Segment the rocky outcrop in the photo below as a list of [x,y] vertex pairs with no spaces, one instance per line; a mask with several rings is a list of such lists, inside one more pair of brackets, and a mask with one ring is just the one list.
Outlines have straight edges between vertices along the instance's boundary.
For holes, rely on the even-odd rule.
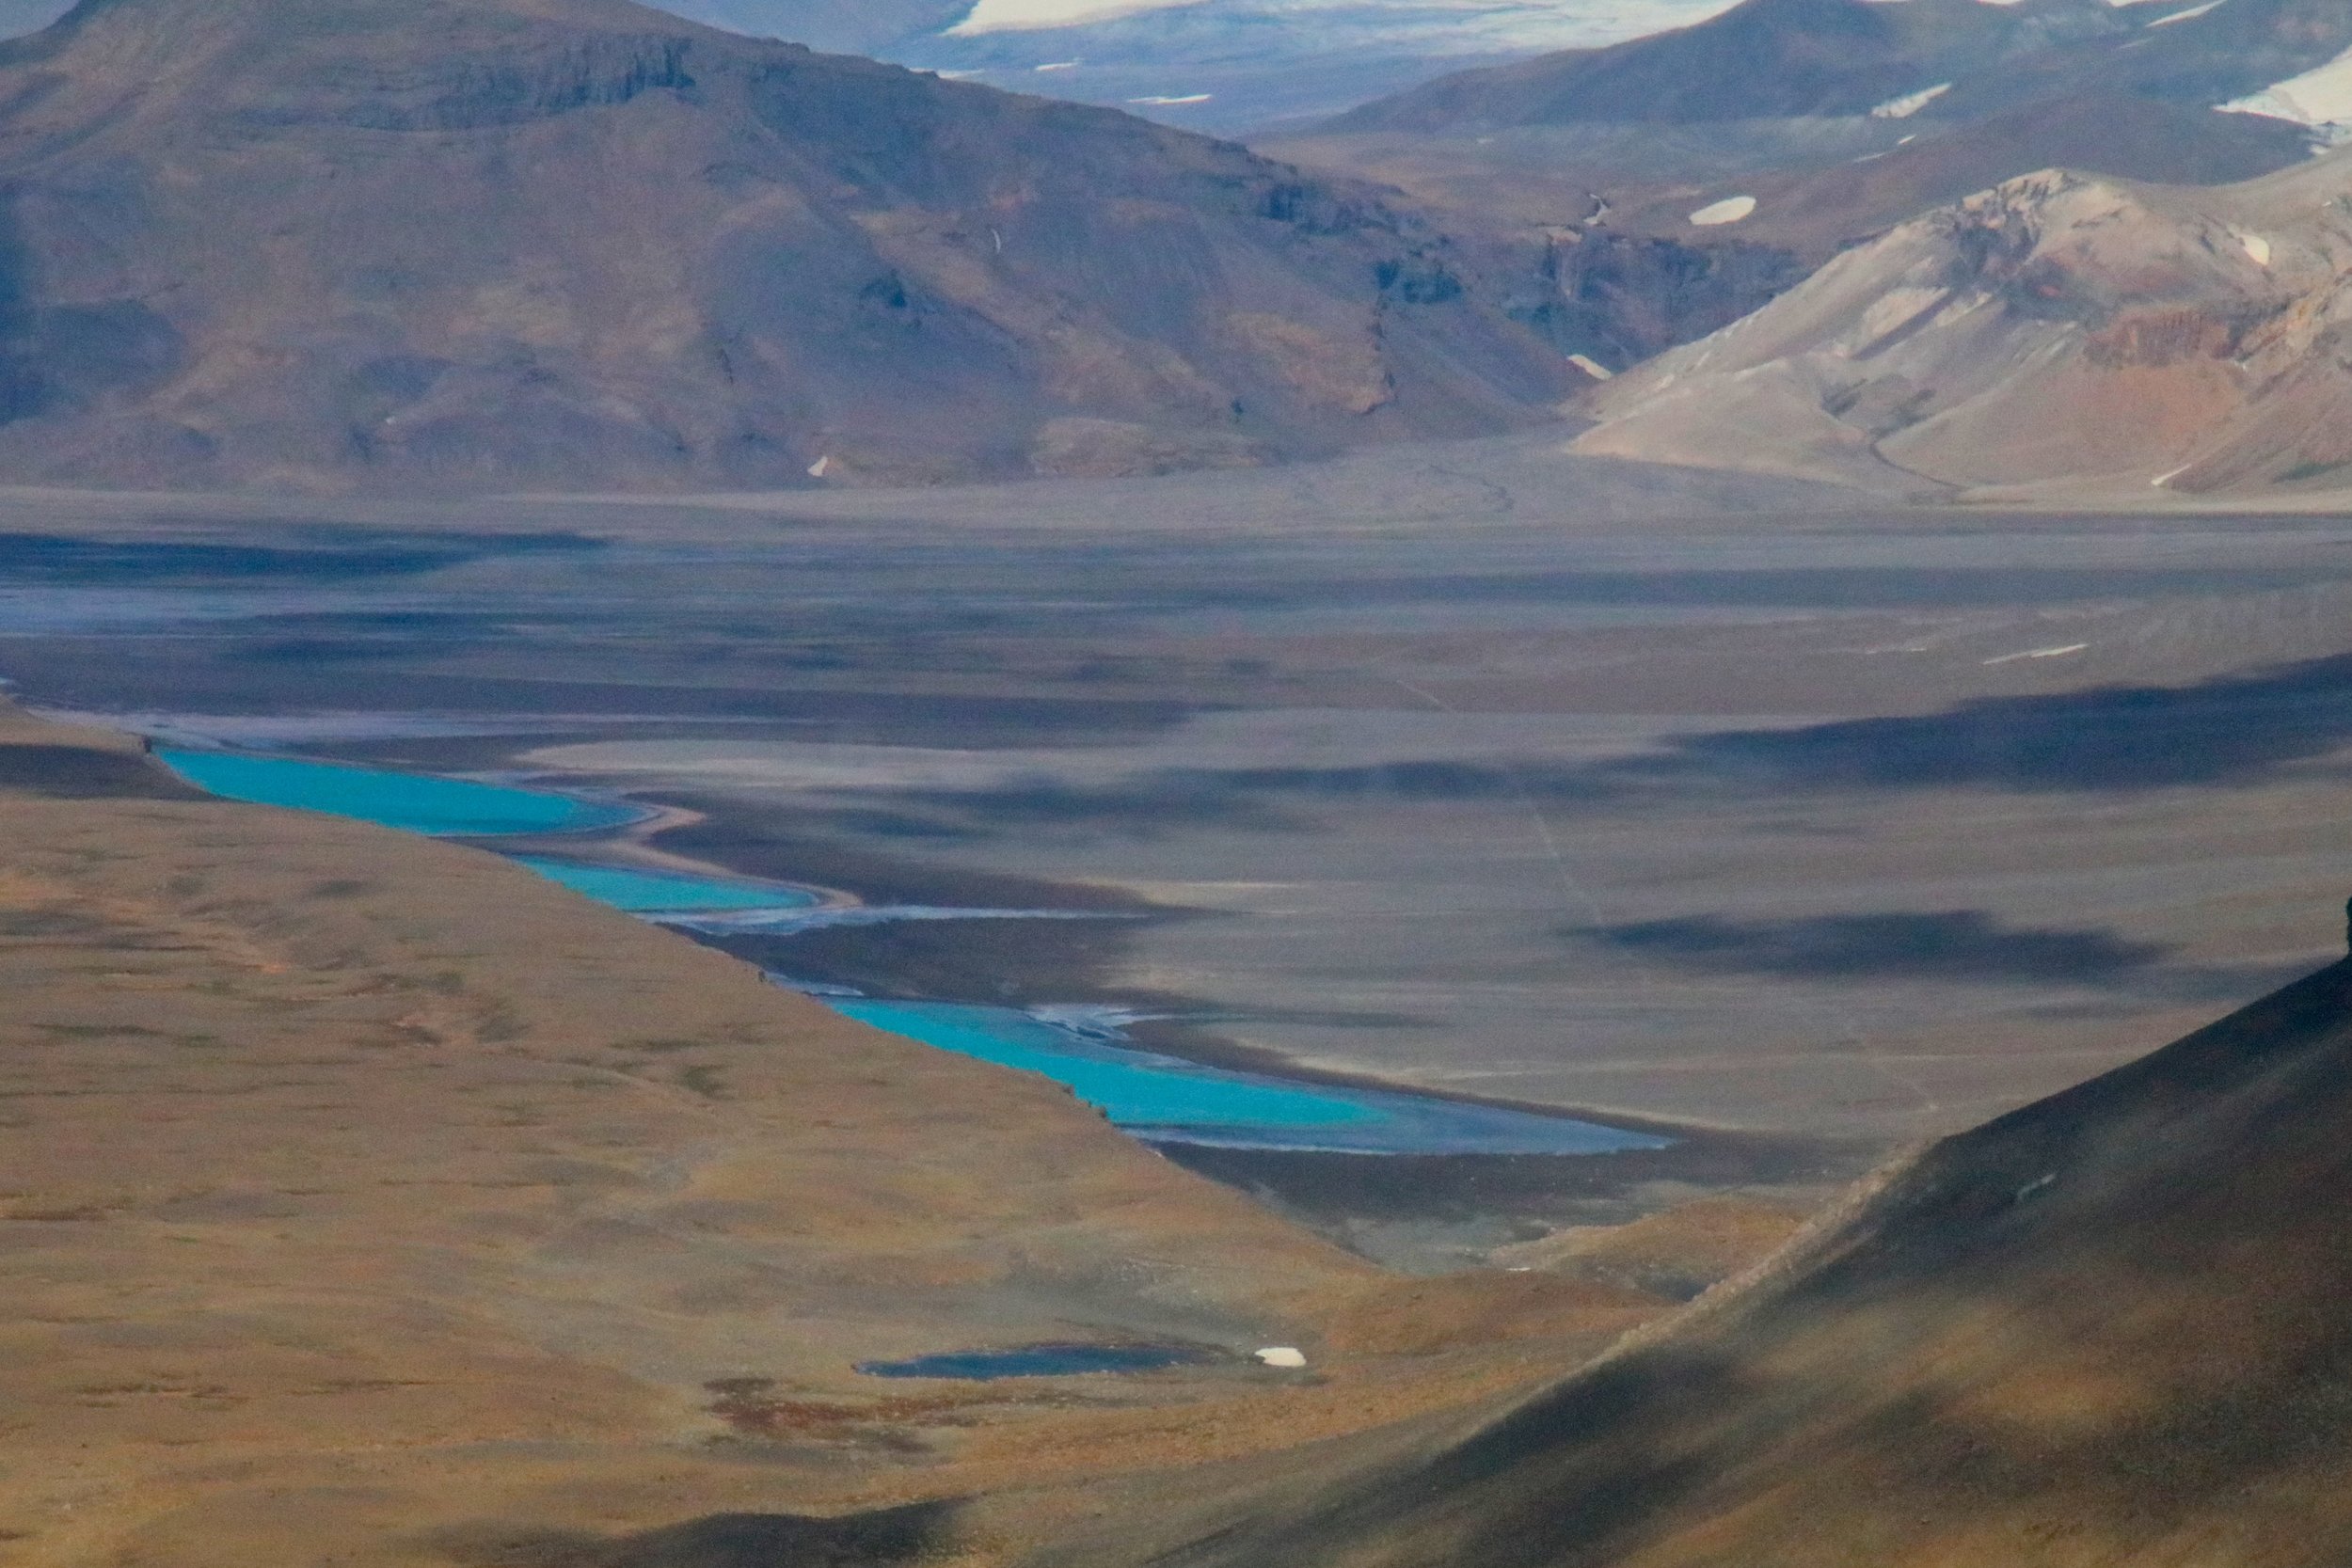
[[2183,192],[2048,173],[2011,182],[1912,223],[1834,261],[1802,287],[1730,328],[1661,357],[1590,395],[1585,404],[1602,422],[1579,442],[1587,451],[1711,466],[1920,478],[1957,487],[2102,483],[2185,492],[2239,491],[2328,480],[2352,459],[2352,378],[2343,369],[2352,233],[2342,198],[2352,189],[2352,154],[2338,154],[2297,170],[2222,191]]

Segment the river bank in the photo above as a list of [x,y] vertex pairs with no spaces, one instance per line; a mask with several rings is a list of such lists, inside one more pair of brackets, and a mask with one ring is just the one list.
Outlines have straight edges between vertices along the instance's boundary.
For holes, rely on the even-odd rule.
[[[1305,485],[1193,514],[1148,484],[1089,524],[1064,492],[720,506],[507,501],[287,525],[270,510],[41,504],[42,537],[1,559],[0,666],[46,702],[419,772],[526,771],[696,814],[654,838],[689,863],[846,891],[866,905],[1120,911],[1121,919],[914,921],[724,940],[771,972],[903,1002],[1121,1009],[1144,1049],[1238,1071],[1413,1092],[1720,1143],[1732,1181],[1792,1194],[1802,1150],[1885,1150],[1979,1121],[2090,1074],[2310,963],[2309,922],[2348,875],[2333,756],[2344,744],[2342,528],[2324,519],[2158,520],[1942,514],[1796,518],[1597,513],[1508,465],[1474,487],[1501,510],[1400,512],[1390,494]],[[1478,1184],[1515,1196],[1515,1227],[1600,1224],[1722,1188],[1720,1160],[1547,1204],[1503,1169]]]
[[[614,1540],[705,1515],[838,1511],[1184,1458],[1211,1431],[1269,1444],[1468,1396],[1569,1341],[1525,1342],[1450,1390],[1438,1365],[1380,1372],[1329,1339],[1389,1277],[1152,1156],[1044,1084],[891,1038],[766,983],[749,967],[593,904],[498,856],[356,822],[210,800],[173,779],[125,738],[35,722],[0,704],[1,1105],[11,1159],[0,1207],[0,1395],[18,1418],[0,1433],[0,1530],[11,1560],[47,1568],[158,1556],[195,1568],[295,1560],[325,1537],[352,1563],[486,1562],[501,1540]],[[1211,1346],[1221,1358],[1128,1378],[1079,1377],[974,1397],[935,1382],[873,1384],[857,1365],[1070,1339]],[[1261,1420],[1248,1350],[1266,1342],[1309,1344],[1318,1374]]]
[[[346,816],[404,831],[478,842],[589,898],[677,929],[751,961],[850,1017],[926,1044],[1058,1081],[1130,1133],[1387,1262],[1427,1269],[1475,1262],[1484,1252],[1559,1227],[1563,1213],[1624,1222],[1644,1211],[1635,1189],[1699,1179],[1755,1180],[1775,1155],[1781,1180],[1823,1181],[1822,1150],[1707,1136],[1697,1148],[1677,1130],[1616,1128],[1551,1112],[1409,1092],[1391,1085],[1217,1067],[1142,1046],[1133,1036],[1143,1015],[1101,1001],[1030,1006],[841,994],[854,988],[796,976],[802,935],[908,927],[995,927],[1037,921],[1112,921],[1165,911],[870,904],[847,892],[748,877],[679,855],[660,843],[660,832],[707,823],[704,813],[526,786],[510,775],[472,781],[273,755],[163,748],[156,754],[183,777],[230,798]],[[1333,1180],[1330,1168],[1372,1157],[1443,1166],[1443,1180]],[[1156,1021],[1208,1032],[1180,1016]],[[1378,1196],[1338,1203],[1342,1193]]]

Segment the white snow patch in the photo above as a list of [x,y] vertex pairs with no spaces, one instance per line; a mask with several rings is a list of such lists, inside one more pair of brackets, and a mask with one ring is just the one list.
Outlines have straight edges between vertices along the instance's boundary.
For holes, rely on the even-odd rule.
[[1303,1352],[1293,1346],[1270,1346],[1258,1349],[1253,1353],[1255,1359],[1271,1368],[1298,1369],[1306,1367],[1308,1363]]
[[1032,68],[1035,72],[1042,73],[1067,71],[1077,69],[1082,62],[1074,60],[1037,64]]
[[[1352,53],[1421,55],[1444,70],[1448,55],[1533,54],[1571,47],[1603,46],[1693,24],[1728,9],[1735,0],[977,0],[971,12],[944,36],[966,38],[985,35],[1006,41],[1028,32],[1049,38],[1056,31],[1189,8],[1201,12],[1200,41],[1154,48],[1150,63],[1170,68],[1191,64],[1231,64],[1238,40],[1257,57],[1295,61],[1302,70],[1328,69]],[[830,0],[850,7],[855,0]]]
[[1757,199],[1752,196],[1739,195],[1711,203],[1689,214],[1688,222],[1693,226],[1709,227],[1734,224],[1748,218],[1757,208]]
[[832,460],[830,455],[824,455],[809,466],[806,471],[813,478],[822,479],[828,476],[832,467]]
[[1186,3],[1190,0],[978,0],[970,14],[949,31],[950,36],[969,36],[993,32],[1041,29],[1105,21]]
[[2204,3],[2194,6],[2189,8],[2168,15],[2146,24],[2151,27],[2162,26],[2190,20],[2213,11],[2221,4],[2223,0],[2204,0]]
[[1871,118],[1883,119],[1908,119],[1950,90],[1953,83],[1945,82],[1882,103],[1868,111]]
[[1588,356],[1577,352],[1567,356],[1570,363],[1595,380],[1604,381],[1613,378],[1613,372]]
[[2217,106],[2223,112],[2256,114],[2284,119],[2318,128],[2333,129],[2352,122],[2352,49],[2323,65],[2248,96]]
[[2067,645],[2025,651],[1981,660],[1982,665],[1988,667],[1996,666],[2023,660],[2035,660],[2067,657],[2086,651],[2090,645],[2086,642]]
[[1151,95],[1126,100],[1131,104],[1152,106],[1176,106],[1197,104],[1211,102],[1214,95],[1209,93],[1199,93],[1187,95]]
[[2271,264],[2273,254],[2271,243],[2262,235],[2233,230],[2233,234],[2238,241],[2249,257],[2258,265],[2267,268]]

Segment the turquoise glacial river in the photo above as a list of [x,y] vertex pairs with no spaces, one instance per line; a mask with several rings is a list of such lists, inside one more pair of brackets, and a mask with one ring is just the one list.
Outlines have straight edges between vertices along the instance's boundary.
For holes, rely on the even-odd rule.
[[[829,1006],[888,1033],[1057,1081],[1139,1139],[1235,1148],[1365,1154],[1585,1155],[1665,1147],[1671,1140],[1568,1117],[1406,1092],[1218,1069],[1134,1047],[1112,1027],[1081,1028],[1041,1012],[989,1006],[823,997]],[[422,834],[492,838],[605,832],[646,819],[641,809],[538,789],[290,758],[173,749],[156,754],[183,778],[220,798],[326,813]],[[533,853],[512,856],[519,863],[597,902],[654,921],[691,925],[693,916],[808,910],[818,901],[805,890],[753,880],[643,870]],[[1024,911],[973,911],[970,918],[1000,918]]]
[[188,782],[223,799],[319,812],[428,835],[501,837],[612,830],[641,819],[647,814],[637,808],[591,801],[562,794],[450,778],[243,753],[170,749],[157,751],[158,757]]

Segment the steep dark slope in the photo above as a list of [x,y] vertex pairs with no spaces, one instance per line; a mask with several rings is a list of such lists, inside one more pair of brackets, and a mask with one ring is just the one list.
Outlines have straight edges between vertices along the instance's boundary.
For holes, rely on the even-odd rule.
[[2352,12],[2336,0],[2226,0],[2208,9],[2189,0],[2140,0],[2118,11],[2130,27],[2119,35],[2077,39],[2006,61],[2000,70],[1963,73],[1934,111],[1961,119],[2067,93],[2105,89],[2200,108],[2230,102],[2326,63],[2352,46]]
[[1883,232],[1933,206],[1959,200],[2020,175],[2052,167],[2157,183],[2209,185],[2247,181],[2303,162],[2309,153],[2300,129],[2261,117],[2196,110],[2122,92],[2088,92],[2006,110],[1899,145],[1882,155],[1818,170],[1746,181],[1759,206],[1740,230],[1749,243],[1778,240],[1818,263],[1851,243]]
[[1974,71],[1989,71],[2061,41],[2124,36],[2136,29],[2103,0],[2025,0],[2014,6],[1985,5],[1979,0],[1747,0],[1704,23],[1601,49],[1570,51],[1445,77],[1394,97],[1362,106],[1333,122],[1331,130],[1439,130],[1586,121],[1675,122],[1860,115],[1891,99]]
[[660,8],[711,25],[754,36],[800,42],[822,51],[877,55],[913,38],[929,36],[960,21],[972,9],[973,0],[670,0]]
[[0,480],[153,484],[647,487],[937,478],[1258,462],[1371,439],[1495,430],[1534,417],[1569,372],[1494,307],[1438,235],[1373,199],[1222,145],[1132,119],[714,32],[615,0],[88,0],[56,28],[0,50]]
[[1232,133],[1281,122],[1305,123],[1423,82],[1439,73],[1671,25],[1719,8],[1724,0],[1647,0],[1597,7],[1584,0],[1449,0],[1434,5],[1422,0],[661,0],[661,8],[723,28],[875,57],[1039,94],[1120,108],[1187,129]]
[[2229,0],[2193,16],[2194,1],[2146,0],[2118,8],[2100,0],[2026,0],[2008,6],[1975,0],[1744,0],[1708,22],[1601,49],[1565,51],[1511,64],[1454,73],[1352,111],[1330,124],[1332,131],[1410,130],[1431,132],[1583,122],[1686,122],[1866,115],[1911,94],[1944,89],[1913,110],[1925,123],[1971,119],[2040,100],[2090,92],[2124,92],[2203,110],[2328,61],[2352,42],[2352,14],[2334,0]]
[[2352,1240],[2342,1212],[2352,1163],[2352,963],[2339,963],[2130,1067],[1933,1148],[1771,1278],[1522,1406],[1463,1441],[1380,1463],[1343,1485],[1148,1557],[1165,1568],[2120,1568],[2125,1564],[2229,1564],[2231,1568],[2328,1568],[2352,1559]]

